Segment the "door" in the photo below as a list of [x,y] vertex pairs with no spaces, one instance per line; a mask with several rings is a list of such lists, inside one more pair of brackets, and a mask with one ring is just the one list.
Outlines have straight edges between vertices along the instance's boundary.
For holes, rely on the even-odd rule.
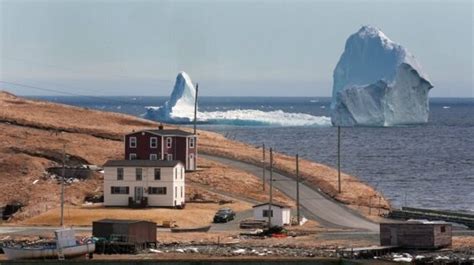
[[397,231],[398,230],[394,228],[390,228],[390,237],[391,243],[389,243],[393,246],[397,246],[398,244]]
[[194,154],[190,154],[189,157],[189,165],[188,170],[194,170]]
[[144,192],[144,188],[142,187],[135,187],[134,200],[138,203],[140,203],[142,200]]

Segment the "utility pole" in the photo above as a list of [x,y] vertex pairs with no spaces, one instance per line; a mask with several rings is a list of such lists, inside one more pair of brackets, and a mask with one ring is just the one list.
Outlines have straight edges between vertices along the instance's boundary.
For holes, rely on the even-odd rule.
[[273,155],[272,148],[270,148],[270,191],[269,200],[268,219],[268,228],[270,228],[272,227],[271,223],[272,213],[272,205],[273,197],[272,193],[273,183]]
[[65,155],[66,144],[63,145],[62,163],[62,167],[61,186],[61,213],[60,222],[60,226],[63,226],[64,224],[64,185],[65,171],[65,167],[66,153]]
[[299,189],[299,180],[300,182],[299,175],[299,156],[300,155],[296,154],[296,189],[297,211],[297,218],[298,226],[300,223],[300,206]]
[[265,145],[263,142],[262,147],[262,180],[263,178],[262,185],[263,191],[265,191],[266,171],[266,167],[265,169],[266,164],[265,149]]
[[194,127],[193,125],[194,131],[194,135],[196,135],[196,131],[197,115],[197,110],[198,94],[198,83],[196,83],[195,91],[194,114]]
[[339,125],[337,131],[338,136],[337,145],[337,155],[338,173],[338,193],[341,193],[341,168],[340,163],[341,165],[340,149],[341,133],[341,129]]

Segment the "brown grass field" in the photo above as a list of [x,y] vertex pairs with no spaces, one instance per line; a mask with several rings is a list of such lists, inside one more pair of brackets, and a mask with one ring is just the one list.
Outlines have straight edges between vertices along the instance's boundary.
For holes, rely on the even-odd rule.
[[[57,184],[41,178],[46,168],[60,163],[63,145],[71,159],[83,163],[102,165],[107,159],[120,159],[123,155],[123,135],[131,131],[158,127],[157,123],[132,116],[21,98],[5,92],[0,92],[0,138],[2,142],[0,146],[0,184],[2,188],[0,195],[0,205],[18,201],[26,205],[15,217],[13,221],[20,221],[40,214],[59,206],[59,188]],[[337,193],[337,175],[334,169],[311,161],[301,160],[300,171],[306,182],[320,189],[327,194],[356,209],[367,207],[389,209],[389,204],[380,193],[353,176],[342,174],[343,184],[341,194]],[[216,163],[199,159],[199,165],[206,166],[203,170],[188,175],[188,180],[201,188],[260,201],[266,200],[266,195],[262,195],[258,187],[259,179],[247,173]],[[197,135],[200,153],[219,155],[258,164],[262,150],[250,145],[228,139],[217,133],[199,130]],[[102,190],[102,181],[98,175],[90,180],[72,184],[67,187],[66,203],[70,205],[81,205],[85,195],[100,194]],[[275,168],[294,175],[294,158],[276,152],[275,157]],[[280,193],[279,200],[285,203],[294,204],[291,200]],[[169,129],[177,126],[164,125]],[[239,185],[227,185],[232,182]],[[39,178],[39,183],[32,184]]]
[[[66,226],[90,226],[93,221],[107,218],[116,219],[136,219],[153,221],[160,225],[165,221],[174,220],[179,227],[193,227],[202,226],[210,224],[215,213],[219,208],[226,207],[230,207],[236,211],[241,211],[251,209],[251,205],[243,202],[236,202],[222,205],[214,203],[208,203],[204,204],[196,203],[188,203],[184,209],[153,208],[141,209],[94,207],[67,206],[64,211],[64,221]],[[20,222],[21,225],[41,225],[52,226],[59,224],[60,208],[55,208],[46,212]]]

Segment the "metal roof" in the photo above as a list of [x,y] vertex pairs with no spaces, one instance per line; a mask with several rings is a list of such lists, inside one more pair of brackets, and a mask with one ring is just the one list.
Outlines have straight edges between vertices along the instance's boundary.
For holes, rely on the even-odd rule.
[[143,130],[134,132],[127,134],[128,135],[143,132],[148,132],[156,135],[163,136],[183,136],[181,137],[193,136],[194,134],[183,130],[177,129],[145,129],[147,130]]
[[147,222],[152,223],[152,222],[144,220],[138,220],[120,219],[100,219],[102,220],[92,221],[95,223],[114,223],[127,224],[131,224],[141,222]]
[[[290,206],[276,203],[272,203],[272,206],[275,206],[281,208],[291,208]],[[262,203],[260,204],[254,205],[253,208],[260,207],[260,206],[269,205],[269,203]]]
[[120,166],[127,167],[174,167],[179,164],[183,164],[178,160],[170,160],[172,161],[164,160],[109,160],[102,166],[105,167],[116,167]]

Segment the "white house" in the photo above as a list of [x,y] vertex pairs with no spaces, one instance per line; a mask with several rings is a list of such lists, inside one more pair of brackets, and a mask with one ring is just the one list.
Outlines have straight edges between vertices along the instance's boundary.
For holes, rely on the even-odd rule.
[[[279,204],[271,203],[271,226],[282,226],[291,224],[291,210],[289,206]],[[268,220],[269,214],[269,203],[262,203],[264,204],[253,205],[253,211],[254,219],[259,220]]]
[[152,206],[175,207],[183,208],[185,204],[185,169],[183,165],[180,161],[152,160],[109,160],[104,165],[104,206],[119,206],[142,207]]

